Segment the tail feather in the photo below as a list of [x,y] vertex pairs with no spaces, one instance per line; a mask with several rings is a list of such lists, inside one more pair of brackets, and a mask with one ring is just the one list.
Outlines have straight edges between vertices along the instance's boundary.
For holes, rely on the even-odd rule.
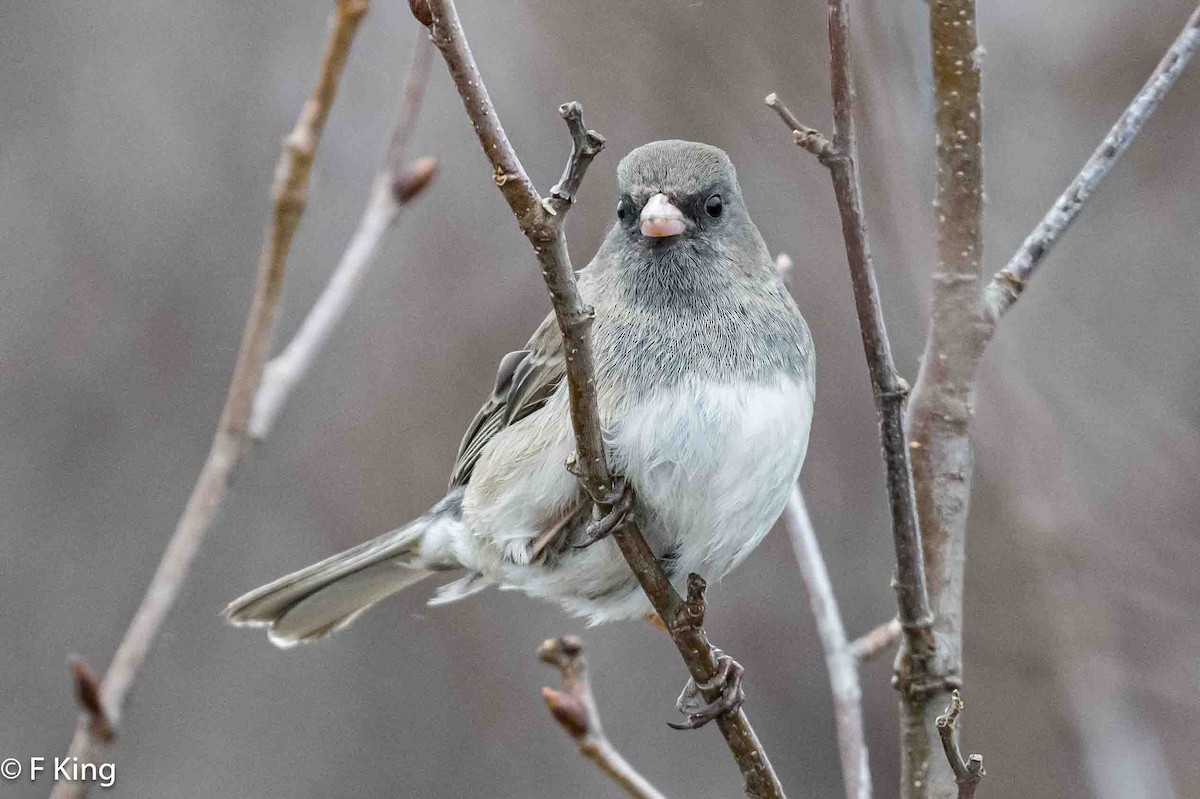
[[317,640],[347,625],[362,612],[381,600],[417,582],[432,573],[415,563],[424,530],[431,519],[425,516],[402,528],[360,545],[254,590],[229,604],[223,611],[224,617],[233,625],[268,627],[271,641],[281,647]]

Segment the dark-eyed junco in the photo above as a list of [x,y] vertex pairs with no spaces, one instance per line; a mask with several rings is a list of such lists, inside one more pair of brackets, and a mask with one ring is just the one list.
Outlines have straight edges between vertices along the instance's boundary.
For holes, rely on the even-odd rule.
[[[728,573],[752,551],[776,520],[805,457],[813,405],[814,353],[808,327],[777,274],[767,248],[747,213],[731,162],[722,149],[674,139],[647,144],[631,152],[618,166],[619,197],[615,223],[592,262],[579,274],[580,291],[596,312],[593,334],[600,413],[612,469],[631,483],[637,500],[637,519],[650,545],[680,590],[692,571],[712,581]],[[648,602],[612,539],[580,547],[593,507],[565,465],[574,448],[560,333],[552,315],[543,322],[525,347],[501,360],[493,393],[467,430],[452,475],[449,492],[424,515],[406,526],[252,591],[229,605],[224,614],[233,624],[267,626],[273,643],[284,646],[320,638],[347,624],[372,604],[430,575],[457,572],[462,575],[440,588],[432,604],[454,601],[494,584],[558,601],[570,611],[600,621],[637,617],[650,611]]]

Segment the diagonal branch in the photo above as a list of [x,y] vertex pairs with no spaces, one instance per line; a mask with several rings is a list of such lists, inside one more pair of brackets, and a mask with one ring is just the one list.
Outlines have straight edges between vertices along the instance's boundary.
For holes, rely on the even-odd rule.
[[849,642],[820,547],[803,495],[798,485],[793,485],[782,518],[792,543],[821,641],[829,674],[838,744],[847,799],[870,799],[872,792],[867,743],[865,738],[858,656]]
[[851,642],[850,647],[855,657],[860,663],[868,661],[895,645],[902,636],[902,627],[897,619],[892,619],[874,628]]
[[592,690],[582,643],[578,638],[570,636],[545,641],[538,650],[540,660],[558,668],[566,691],[560,691],[544,686],[542,692],[552,715],[575,742],[581,754],[593,763],[634,799],[666,799],[615,748],[604,733],[594,695]]
[[266,438],[296,385],[302,380],[346,313],[364,278],[374,261],[388,232],[395,227],[403,207],[420,195],[431,183],[437,168],[437,159],[426,157],[407,164],[406,152],[419,115],[432,62],[433,50],[423,29],[418,29],[415,47],[402,92],[401,107],[383,164],[373,182],[370,198],[353,236],[326,286],[291,340],[280,354],[267,363],[255,399],[249,427],[251,435],[257,442]]
[[1080,212],[1092,193],[1106,177],[1156,110],[1200,46],[1200,6],[1193,13],[1148,80],[1077,175],[1002,270],[995,275],[986,288],[983,299],[984,312],[993,324],[1015,303],[1035,271]]
[[[247,430],[253,400],[270,344],[286,261],[294,234],[307,203],[310,170],[357,28],[367,10],[367,0],[338,0],[316,88],[304,107],[293,131],[284,141],[273,184],[274,211],[260,255],[254,295],[224,407],[207,459],[144,597],[99,686],[98,707],[103,708],[107,722],[116,726],[125,702],[149,650],[180,591],[203,538],[227,492],[232,473],[250,445]],[[98,735],[91,709],[79,718],[67,758],[78,758],[78,762],[102,763],[113,736]],[[63,780],[56,782],[51,799],[86,796],[91,783]]]
[[986,774],[983,765],[983,757],[979,754],[972,754],[964,760],[959,744],[958,721],[964,705],[958,690],[954,690],[945,713],[936,719],[936,725],[943,749],[958,786],[958,799],[974,799],[978,784]]
[[[559,108],[572,134],[573,152],[562,178],[547,198],[542,198],[525,172],[504,131],[472,55],[452,0],[409,0],[415,16],[430,28],[431,37],[443,56],[467,114],[493,170],[493,178],[534,249],[545,280],[564,341],[571,412],[577,452],[573,469],[601,512],[608,513],[621,493],[606,461],[596,399],[590,329],[594,311],[581,300],[563,232],[565,219],[587,166],[603,144],[603,138],[585,128],[577,102]],[[716,656],[703,630],[703,581],[697,578],[690,584],[688,602],[679,597],[658,560],[633,522],[629,517],[612,532],[621,552],[671,635],[696,684],[714,686],[702,692],[707,702],[719,699]],[[715,719],[742,773],[747,794],[754,797],[784,797],[782,787],[744,712],[740,708]]]

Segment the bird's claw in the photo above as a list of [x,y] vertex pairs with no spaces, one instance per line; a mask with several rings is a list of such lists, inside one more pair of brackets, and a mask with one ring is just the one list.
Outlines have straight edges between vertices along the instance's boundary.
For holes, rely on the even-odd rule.
[[[736,712],[746,700],[742,684],[745,669],[739,663],[719,650],[715,650],[717,654],[717,672],[710,681],[700,684],[690,678],[676,704],[677,709],[688,717],[685,722],[676,724],[668,721],[668,726],[678,730],[698,729],[718,717]],[[703,694],[705,690],[720,690],[720,696],[712,702],[705,702]]]
[[602,499],[601,504],[607,505],[611,508],[604,516],[589,523],[585,529],[583,542],[574,548],[583,549],[609,536],[623,521],[632,508],[634,497],[632,487],[628,481],[622,479],[612,493]]

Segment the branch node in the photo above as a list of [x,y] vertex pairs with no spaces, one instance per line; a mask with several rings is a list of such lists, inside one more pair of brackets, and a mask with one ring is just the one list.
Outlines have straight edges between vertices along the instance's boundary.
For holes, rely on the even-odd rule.
[[565,212],[573,202],[588,166],[605,145],[605,138],[596,131],[588,129],[583,120],[583,107],[578,101],[571,101],[561,105],[558,110],[565,121],[572,141],[572,151],[559,181],[551,188],[549,200],[542,202],[552,215],[556,215],[556,208]]

